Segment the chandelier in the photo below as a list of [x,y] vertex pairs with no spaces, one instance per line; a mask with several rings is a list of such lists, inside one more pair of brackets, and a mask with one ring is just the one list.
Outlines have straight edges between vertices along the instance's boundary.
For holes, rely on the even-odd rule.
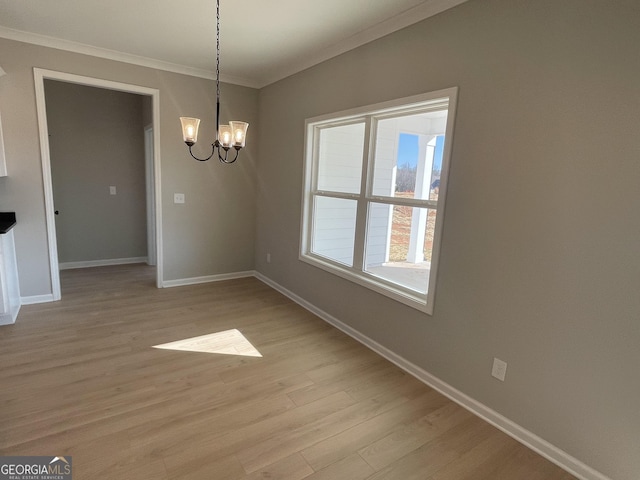
[[[228,125],[220,125],[220,0],[216,0],[216,138],[212,146],[211,154],[206,158],[198,158],[193,154],[192,149],[197,140],[200,119],[189,117],[180,117],[182,128],[184,142],[188,147],[190,155],[196,160],[201,161],[206,161],[210,159],[217,153],[218,158],[222,163],[229,164],[234,163],[237,159],[240,151],[245,145],[248,123],[240,121],[230,121]],[[228,154],[232,147],[235,151],[233,158],[229,158]]]

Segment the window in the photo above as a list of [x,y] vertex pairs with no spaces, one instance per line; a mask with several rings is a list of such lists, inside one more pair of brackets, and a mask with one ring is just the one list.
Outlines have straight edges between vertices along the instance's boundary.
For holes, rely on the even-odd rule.
[[300,259],[372,289],[428,313],[433,311],[438,256],[457,89],[453,88],[432,93],[307,120],[304,199]]

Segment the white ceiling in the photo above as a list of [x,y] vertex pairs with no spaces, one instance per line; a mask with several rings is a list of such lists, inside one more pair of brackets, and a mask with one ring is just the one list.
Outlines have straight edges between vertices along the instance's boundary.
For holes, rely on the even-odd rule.
[[[0,37],[44,45],[213,79],[215,67],[215,0],[0,0]],[[221,0],[221,74],[223,81],[259,88],[332,57],[462,3],[467,0]]]

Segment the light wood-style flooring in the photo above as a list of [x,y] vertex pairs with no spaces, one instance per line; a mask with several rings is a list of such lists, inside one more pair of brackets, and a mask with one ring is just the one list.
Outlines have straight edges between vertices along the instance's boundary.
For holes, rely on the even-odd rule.
[[[254,278],[166,289],[155,289],[153,268],[141,265],[131,265],[62,271],[63,301],[23,307],[15,325],[0,327],[0,455],[39,455],[72,456],[74,480],[161,480],[165,479],[224,480],[287,479],[292,480],[472,480],[568,480],[574,478],[401,370]],[[237,328],[264,356],[247,357],[155,349],[154,345]]]

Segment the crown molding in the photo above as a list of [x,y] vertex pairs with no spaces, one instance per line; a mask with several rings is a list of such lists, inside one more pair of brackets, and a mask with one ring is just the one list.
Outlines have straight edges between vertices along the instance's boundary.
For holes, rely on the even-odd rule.
[[[0,38],[12,40],[91,56],[135,65],[160,70],[191,76],[213,80],[215,79],[215,72],[197,68],[181,65],[145,57],[107,49],[33,33],[16,30],[0,26]],[[221,74],[221,82],[229,83],[258,89],[261,85],[243,78]]]
[[260,88],[299,72],[387,35],[438,14],[468,1],[469,0],[427,0],[419,5],[364,30],[356,33],[347,38],[325,48],[310,56],[306,55],[298,61],[284,68],[275,70],[273,74],[260,79]]

